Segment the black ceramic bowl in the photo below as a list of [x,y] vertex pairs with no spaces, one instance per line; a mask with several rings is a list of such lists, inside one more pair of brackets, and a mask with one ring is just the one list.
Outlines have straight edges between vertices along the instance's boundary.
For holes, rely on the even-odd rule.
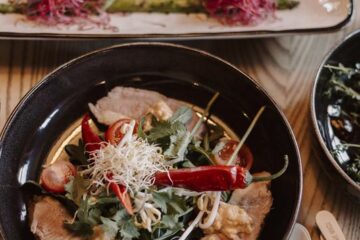
[[301,164],[296,143],[290,127],[283,115],[271,99],[254,81],[230,64],[207,53],[185,47],[167,44],[150,43],[126,44],[97,51],[78,58],[60,67],[50,74],[27,94],[16,108],[6,124],[1,137],[2,146],[0,160],[0,185],[2,193],[0,197],[0,218],[3,238],[7,240],[34,239],[29,231],[26,208],[20,187],[26,180],[37,180],[41,166],[54,143],[64,130],[87,111],[87,103],[96,101],[114,87],[120,85],[155,90],[168,96],[186,101],[204,107],[215,91],[219,91],[221,95],[211,111],[219,117],[239,135],[243,134],[255,114],[261,106],[266,105],[266,110],[247,141],[255,156],[254,171],[266,170],[272,172],[278,171],[283,165],[283,155],[288,154],[290,161],[289,167],[284,175],[272,183],[272,191],[274,199],[273,207],[267,218],[261,234],[261,239],[287,239],[291,231],[299,210],[302,188],[302,177]]
[[331,152],[335,150],[337,143],[336,137],[333,129],[330,123],[330,119],[327,111],[328,105],[334,102],[332,97],[330,98],[325,94],[324,94],[327,89],[327,84],[331,77],[331,73],[328,69],[324,67],[326,64],[333,65],[337,65],[341,63],[345,66],[350,67],[354,67],[356,63],[360,63],[360,30],[351,34],[341,43],[332,50],[326,57],[322,63],[318,72],[316,78],[313,88],[311,99],[311,112],[312,120],[316,135],[325,155],[321,160],[322,165],[335,183],[337,188],[338,187],[343,189],[352,196],[354,196],[357,201],[360,201],[360,185],[356,184],[346,173],[343,169],[345,163],[340,164],[333,156]]

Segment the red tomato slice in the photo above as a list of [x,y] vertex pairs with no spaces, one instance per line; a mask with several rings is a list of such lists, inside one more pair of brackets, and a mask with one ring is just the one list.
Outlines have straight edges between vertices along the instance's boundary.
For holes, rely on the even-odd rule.
[[[226,165],[226,164],[232,155],[236,148],[239,142],[238,142],[234,140],[224,140],[222,141],[226,141],[224,147],[216,154],[214,154],[214,158],[215,162],[219,165]],[[239,165],[248,170],[252,167],[253,161],[253,155],[250,149],[244,144],[241,148],[235,161],[236,164]]]
[[44,169],[41,174],[40,180],[41,182],[41,186],[46,190],[53,193],[64,193],[65,191],[65,184],[69,182],[70,178],[68,177],[73,176],[75,176],[76,172],[76,170],[75,166],[68,161],[57,161]]
[[[125,133],[122,132],[122,128],[124,124],[129,124],[131,121],[131,119],[121,119],[111,125],[107,130],[105,134],[105,140],[114,145],[119,143],[125,134]],[[134,132],[132,133],[137,133],[138,124],[136,123],[134,128]]]

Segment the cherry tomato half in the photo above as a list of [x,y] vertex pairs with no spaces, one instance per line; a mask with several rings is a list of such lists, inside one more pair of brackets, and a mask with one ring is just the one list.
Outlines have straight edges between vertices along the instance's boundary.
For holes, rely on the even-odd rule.
[[71,176],[75,176],[76,174],[76,170],[75,166],[68,161],[57,161],[44,169],[41,174],[40,180],[41,182],[41,186],[46,190],[53,193],[64,193],[65,191],[65,184],[69,183],[70,177]]
[[[236,148],[239,142],[238,142],[234,140],[221,140],[226,142],[225,143],[222,149],[216,153],[214,154],[214,158],[215,162],[219,165],[226,165],[227,161],[229,160]],[[244,144],[241,148],[235,161],[236,164],[239,165],[248,170],[252,167],[253,161],[253,155],[250,149]]]
[[[111,125],[107,130],[105,134],[105,140],[114,145],[119,143],[125,134],[126,133],[122,132],[122,128],[124,124],[129,124],[131,121],[131,119],[121,119]],[[138,124],[136,123],[135,125],[133,134],[136,133],[137,133]]]

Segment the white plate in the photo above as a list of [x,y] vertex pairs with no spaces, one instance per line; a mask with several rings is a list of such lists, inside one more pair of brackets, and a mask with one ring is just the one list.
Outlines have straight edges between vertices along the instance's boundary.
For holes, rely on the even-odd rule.
[[25,18],[19,14],[0,14],[0,37],[9,38],[37,38],[41,37],[82,38],[109,37],[144,38],[208,38],[255,37],[267,35],[275,35],[294,32],[321,31],[333,30],[342,27],[351,17],[353,9],[352,0],[300,0],[299,6],[291,10],[287,10],[277,11],[276,15],[277,19],[264,21],[256,26],[225,26],[216,21],[215,19],[207,18],[205,14],[176,14],[144,13],[122,14],[120,13],[110,14],[111,20],[111,25],[117,27],[118,31],[116,32],[95,27],[85,30],[79,30],[77,26],[63,26],[49,27],[35,24],[32,22],[20,20]]

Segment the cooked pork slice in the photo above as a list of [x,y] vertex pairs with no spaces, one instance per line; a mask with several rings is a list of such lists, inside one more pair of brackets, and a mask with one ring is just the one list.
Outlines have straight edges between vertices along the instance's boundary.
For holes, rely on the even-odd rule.
[[79,240],[82,238],[76,237],[71,234],[63,227],[64,221],[71,221],[72,217],[62,205],[58,201],[51,197],[45,196],[46,197],[41,197],[33,203],[31,205],[29,211],[29,216],[31,227],[31,231],[41,240]]
[[[215,235],[224,239],[241,240],[242,239],[238,236],[242,233],[250,233],[252,230],[252,220],[246,212],[246,211],[237,205],[230,204],[222,202],[220,204],[215,220],[212,225],[208,228],[204,229],[204,233],[208,236],[213,234],[213,239],[216,239]],[[208,217],[204,219],[207,221]],[[201,240],[207,239],[206,237]]]
[[[129,118],[138,119],[148,113],[152,113],[158,120],[166,120],[171,117],[173,113],[181,107],[189,104],[175,99],[169,98],[161,94],[154,91],[125,87],[116,87],[110,91],[107,96],[100,99],[95,105],[90,103],[89,108],[99,122],[106,125],[110,125],[118,120],[122,118]],[[186,126],[190,131],[195,125],[200,118],[193,112],[193,117]],[[204,126],[203,127],[197,132],[202,133]]]
[[228,240],[228,239],[225,235],[218,233],[216,234],[211,234],[205,235],[205,236],[200,239],[202,240]]
[[163,118],[168,118],[172,115],[172,111],[176,111],[181,106],[185,103],[172,99],[170,99],[163,95],[154,91],[125,87],[116,87],[110,91],[107,96],[102,98],[94,105],[90,103],[89,107],[91,111],[95,116],[99,122],[104,124],[109,125],[122,118],[132,118],[137,119],[149,112],[151,112],[162,120],[166,120]]
[[[269,212],[271,208],[273,200],[271,192],[269,188],[271,183],[268,181],[266,182],[260,182],[249,184],[251,185],[244,189],[239,189],[234,191],[228,203],[238,205],[244,209],[253,220],[253,231],[249,234],[243,234],[241,239],[252,240],[256,240],[260,232],[262,225],[266,216]],[[263,172],[259,173],[253,175],[258,176],[271,175],[267,172]]]

